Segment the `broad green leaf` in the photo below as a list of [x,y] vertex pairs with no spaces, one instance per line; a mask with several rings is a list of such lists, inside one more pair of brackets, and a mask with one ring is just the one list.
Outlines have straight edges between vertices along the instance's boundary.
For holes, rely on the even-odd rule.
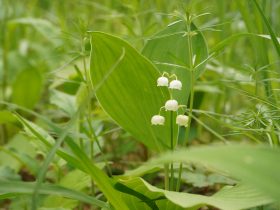
[[152,160],[149,164],[153,165],[162,164],[169,162],[189,162],[201,164],[214,168],[214,169],[226,172],[235,178],[239,179],[241,182],[254,188],[280,202],[280,191],[279,187],[280,179],[280,165],[275,163],[280,162],[280,150],[265,147],[241,146],[233,145],[235,146],[206,146],[198,148],[180,150],[173,153],[168,153],[156,159]]
[[[161,72],[168,72],[172,74],[175,73],[180,80],[181,80],[183,84],[182,91],[173,92],[175,98],[179,100],[181,104],[186,104],[188,99],[189,94],[191,85],[191,74],[189,69],[190,65],[189,52],[188,36],[186,35],[187,29],[186,24],[182,21],[178,21],[171,24],[164,30],[156,34],[150,39],[149,39],[142,52],[145,56],[155,63],[158,68]],[[195,77],[198,78],[200,74],[204,71],[207,58],[208,60],[208,52],[206,43],[202,34],[193,23],[191,29],[193,34],[191,37],[192,53],[195,58],[194,67],[195,73]]]
[[[224,188],[215,194],[211,196],[206,196],[187,193],[181,192],[168,191],[160,189],[151,185],[140,178],[133,178],[135,179],[123,180],[119,181],[128,188],[126,193],[130,194],[143,199],[143,198],[147,197],[151,199],[157,205],[158,209],[163,209],[167,206],[169,207],[166,209],[186,209],[184,208],[198,209],[206,205],[215,207],[220,209],[227,210],[238,210],[245,209],[262,205],[268,204],[273,202],[273,200],[265,196],[252,188],[243,185],[231,186],[224,187]],[[137,189],[138,195],[134,195],[129,189],[133,189]],[[122,190],[125,191],[125,188]]]
[[[98,85],[103,79],[104,81],[98,89],[96,93],[98,100],[103,108],[118,124],[151,149],[161,150],[170,146],[170,113],[165,112],[162,114],[166,116],[166,121],[165,126],[152,126],[150,120],[153,115],[158,114],[160,107],[164,106],[166,100],[170,98],[167,88],[159,88],[156,83],[157,79],[160,75],[152,63],[140,54],[126,42],[116,37],[100,32],[91,32],[92,37],[91,70],[93,84],[96,89]],[[176,130],[173,135],[176,136]]]
[[145,210],[151,210],[149,209],[157,210],[164,209],[181,210],[182,208],[166,199],[161,193],[157,192],[153,192],[148,189],[144,184],[144,181],[140,178],[133,178],[135,179],[124,180],[120,180],[115,184],[115,188],[120,191],[122,198],[127,204],[129,207],[130,205],[130,210],[136,210],[140,209]]
[[[108,208],[107,204],[93,197],[87,195],[83,193],[68,189],[68,188],[63,187],[56,185],[46,184],[42,184],[42,185],[39,191],[40,194],[49,195],[54,195],[61,196],[72,199],[77,200],[91,204],[95,206],[98,206],[104,208]],[[6,181],[0,180],[0,199],[2,194],[4,194],[3,198],[14,197],[15,197],[16,193],[17,195],[26,194],[31,195],[35,186],[35,183],[30,183]]]
[[31,109],[34,108],[34,107],[39,100],[41,96],[43,86],[43,82],[41,74],[36,70],[34,69],[28,69],[30,70],[25,70],[21,71],[14,82],[12,89],[12,102],[24,107]]

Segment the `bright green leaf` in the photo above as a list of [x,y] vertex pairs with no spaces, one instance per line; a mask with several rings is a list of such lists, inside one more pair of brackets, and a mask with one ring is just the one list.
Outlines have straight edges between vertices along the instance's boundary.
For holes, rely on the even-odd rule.
[[[92,32],[91,74],[93,83],[95,87],[105,78],[105,80],[96,92],[97,97],[101,105],[104,109],[118,124],[151,149],[161,150],[170,146],[170,122],[169,113],[165,112],[166,118],[166,126],[152,126],[150,121],[152,116],[158,114],[160,107],[164,106],[166,100],[170,98],[167,88],[159,88],[156,83],[157,79],[160,75],[156,68],[144,57],[140,54],[126,42],[116,37],[100,32]],[[177,134],[174,131],[174,136]]]
[[[158,208],[162,209],[168,205],[170,207],[167,209],[175,209],[179,207],[183,208],[187,208],[198,209],[206,205],[215,207],[220,209],[227,210],[239,210],[257,206],[262,205],[268,204],[273,202],[273,200],[263,195],[257,191],[247,186],[242,185],[238,185],[233,187],[229,186],[224,188],[215,194],[211,196],[206,196],[187,193],[181,192],[176,192],[163,190],[153,186],[146,182],[140,178],[136,178],[132,179],[126,180],[121,180],[121,183],[125,184],[129,189],[137,189],[138,194],[143,194],[142,197],[145,196],[156,202]],[[133,195],[132,192],[128,194]],[[168,201],[173,203],[167,203]]]
[[150,162],[151,165],[162,163],[163,164],[169,162],[189,162],[202,164],[228,173],[233,177],[239,179],[243,183],[259,190],[266,195],[279,201],[280,201],[280,192],[279,188],[280,178],[280,164],[274,164],[280,162],[280,150],[266,147],[258,147],[246,146],[206,146],[199,148],[193,148],[189,150],[184,149],[173,153],[168,153]]
[[[145,56],[155,63],[158,68],[161,72],[168,72],[172,74],[175,73],[180,80],[181,80],[183,84],[182,91],[177,91],[173,93],[175,98],[179,100],[181,104],[186,104],[188,99],[189,94],[191,85],[191,74],[189,69],[190,65],[189,52],[188,36],[186,35],[187,29],[186,24],[182,21],[178,21],[171,24],[165,29],[157,34],[148,41],[144,48],[142,52]],[[193,23],[192,28],[193,35],[191,37],[191,41],[192,53],[195,58],[194,66],[196,78],[204,71],[206,63],[208,56],[208,52],[206,43],[202,34]]]
[[[72,199],[77,200],[91,204],[97,206],[105,208],[107,207],[106,203],[102,202],[97,199],[82,193],[59,186],[55,185],[46,184],[42,184],[40,189],[39,192],[40,194],[51,195],[56,195],[61,196]],[[9,195],[14,198],[15,194],[13,193],[20,194],[26,194],[31,195],[35,186],[35,184],[34,183],[14,182],[8,181],[4,181],[0,180],[0,195],[2,194],[6,195],[2,197],[7,198]]]

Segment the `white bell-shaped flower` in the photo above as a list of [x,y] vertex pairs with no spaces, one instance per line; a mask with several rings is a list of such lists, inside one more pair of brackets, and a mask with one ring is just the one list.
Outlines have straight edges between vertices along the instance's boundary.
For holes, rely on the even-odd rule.
[[174,89],[181,90],[182,86],[182,85],[181,81],[180,81],[176,79],[176,80],[171,81],[169,85],[169,86],[170,89]]
[[167,86],[168,88],[168,82],[169,84],[168,79],[169,78],[162,76],[158,78],[157,81],[157,86]]
[[164,125],[165,121],[165,118],[163,116],[159,115],[154,115],[151,119],[151,124],[154,125]]
[[172,99],[167,101],[166,100],[165,106],[164,106],[167,112],[168,111],[177,111],[179,107],[178,102],[176,100]]
[[188,125],[189,117],[185,115],[178,115],[176,118],[176,124],[180,125],[178,126],[183,126],[187,127]]

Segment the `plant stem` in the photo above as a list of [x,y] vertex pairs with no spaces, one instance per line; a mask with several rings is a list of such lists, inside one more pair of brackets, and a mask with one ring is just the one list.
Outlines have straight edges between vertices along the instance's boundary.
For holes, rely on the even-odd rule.
[[[90,158],[94,163],[94,139],[95,133],[91,125],[90,117],[91,115],[91,100],[89,100],[88,107],[88,113],[86,114],[86,118],[88,125],[90,129]],[[83,65],[85,76],[85,80],[87,84],[87,88],[88,94],[89,96],[91,92],[92,91],[90,82],[88,74],[86,65],[85,48],[85,43],[83,38],[82,43],[82,51],[83,57],[82,62],[83,60]],[[91,177],[91,194],[94,195],[95,195],[95,190],[94,181]]]
[[[191,18],[189,14],[187,17],[186,23],[187,21],[186,27],[187,25],[187,40],[188,42],[189,66],[191,77],[191,83],[190,98],[189,119],[187,128],[186,133],[187,140],[189,140],[190,125],[191,125],[192,118],[192,114],[194,97],[194,88],[195,78],[193,62],[193,52],[191,38]],[[178,178],[176,186],[176,191],[179,191],[180,187],[181,179],[183,169],[183,165],[181,162],[179,168]]]
[[[83,148],[84,150],[84,143],[82,138],[79,138],[79,144],[82,150]],[[80,127],[79,130],[81,130],[81,126],[78,127]],[[81,120],[82,122],[82,118],[80,118]]]
[[164,181],[165,185],[165,190],[169,190],[169,164],[164,164],[165,174],[164,178],[166,179]]
[[[10,31],[8,27],[7,20],[8,22],[8,4],[5,0],[4,2],[4,10],[3,23],[1,29],[2,34],[2,38],[1,42],[3,47],[2,58],[3,67],[2,84],[2,99],[0,100],[6,101],[6,93],[8,81],[8,53],[10,40],[9,39],[9,35]],[[7,129],[6,124],[2,124],[4,125],[1,125],[1,129],[2,135],[0,136],[1,140],[0,145],[5,145],[3,144],[7,143]],[[1,107],[0,107],[1,109],[3,108]]]
[[2,34],[2,40],[1,40],[3,48],[2,57],[3,67],[2,86],[2,100],[5,101],[6,97],[7,82],[8,72],[8,53],[10,40],[9,39],[9,30],[7,22],[8,18],[7,15],[8,5],[5,5],[4,8],[4,13],[3,22],[1,30]]
[[192,57],[193,59],[193,54],[191,38],[191,22],[189,21],[187,25],[188,31],[188,38],[189,56],[189,63],[191,78],[191,84],[190,97],[190,101],[189,106],[190,104],[189,113],[189,119],[187,128],[186,132],[187,140],[189,140],[190,125],[191,125],[192,118],[192,114],[194,98],[194,90],[195,76],[193,66],[193,62]]
[[[175,150],[174,149],[173,131],[173,113],[171,110],[170,115],[170,133],[171,133],[170,137],[171,151]],[[171,166],[170,172],[171,170],[170,186],[169,190],[173,190],[174,176],[174,172],[173,163],[171,163],[171,164],[170,168]]]
[[176,185],[176,190],[178,193],[180,189],[180,185],[182,173],[183,167],[183,163],[180,163],[178,175],[178,179]]

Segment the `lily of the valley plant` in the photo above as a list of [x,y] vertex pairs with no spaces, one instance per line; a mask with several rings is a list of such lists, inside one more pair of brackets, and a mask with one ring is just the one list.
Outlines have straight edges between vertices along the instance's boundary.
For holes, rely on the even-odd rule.
[[[166,101],[164,106],[160,108],[159,113],[160,114],[152,116],[151,121],[152,125],[164,125],[165,121],[165,117],[161,115],[161,111],[163,107],[166,111],[171,111],[178,112],[178,109],[184,107],[184,105],[179,105],[177,101],[178,100],[172,99],[172,94],[170,99]],[[167,87],[170,89],[177,90],[181,90],[182,88],[182,82],[176,78],[178,77],[174,74],[170,76],[166,73],[165,72],[162,76],[157,79],[157,86],[162,87]],[[180,114],[178,114],[176,118],[176,124],[180,126],[184,126],[187,127],[188,125],[188,120],[189,120],[188,116]],[[169,80],[173,77],[175,77],[175,79],[169,82]]]

